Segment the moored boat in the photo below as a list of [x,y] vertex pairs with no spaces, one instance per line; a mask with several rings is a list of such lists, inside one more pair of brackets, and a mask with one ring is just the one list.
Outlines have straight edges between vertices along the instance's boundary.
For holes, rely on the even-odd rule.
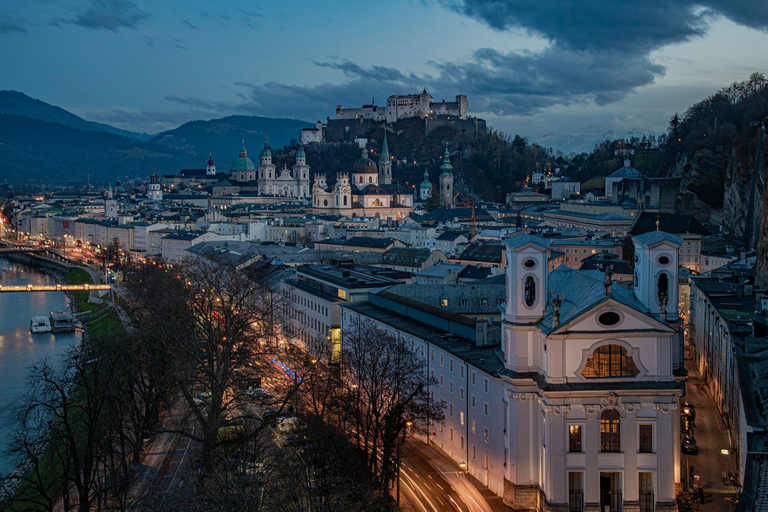
[[50,324],[53,332],[70,332],[75,330],[76,325],[73,316],[69,310],[58,310],[50,313]]
[[51,323],[48,317],[44,316],[33,316],[30,321],[30,332],[35,333],[43,333],[52,331]]

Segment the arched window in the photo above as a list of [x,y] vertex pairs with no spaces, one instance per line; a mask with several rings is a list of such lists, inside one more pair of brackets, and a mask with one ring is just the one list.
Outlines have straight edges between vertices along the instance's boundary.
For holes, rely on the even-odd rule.
[[532,275],[525,278],[524,293],[524,298],[525,302],[528,307],[532,307],[536,300],[536,285],[535,280]]
[[346,206],[348,201],[348,199],[346,195],[343,198],[343,205]]
[[668,296],[669,280],[667,273],[662,273],[658,276],[657,291],[657,295],[660,296],[665,295],[663,296]]
[[372,176],[369,176],[368,180],[369,178],[369,183],[372,183]]
[[601,452],[620,452],[620,417],[618,411],[615,409],[607,409],[602,412],[600,421],[601,439]]
[[324,206],[328,206],[328,202],[326,198],[324,201]]
[[618,345],[609,344],[598,347],[587,361],[581,374],[586,378],[609,378],[632,377],[637,375],[639,371],[631,356],[628,355],[625,347]]

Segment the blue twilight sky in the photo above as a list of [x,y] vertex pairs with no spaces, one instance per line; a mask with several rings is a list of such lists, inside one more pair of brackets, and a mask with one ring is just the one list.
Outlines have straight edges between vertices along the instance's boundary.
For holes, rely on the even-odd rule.
[[0,11],[0,89],[14,89],[69,110],[86,118],[133,130],[153,133],[192,120],[242,114],[298,118],[313,121],[334,115],[336,103],[353,106],[375,97],[380,105],[389,94],[418,92],[425,86],[437,100],[450,99],[460,92],[468,95],[471,112],[487,119],[494,128],[535,138],[545,134],[582,134],[635,129],[662,131],[671,115],[724,86],[768,69],[768,0],[485,0],[293,1],[273,2],[234,0],[1,0]]

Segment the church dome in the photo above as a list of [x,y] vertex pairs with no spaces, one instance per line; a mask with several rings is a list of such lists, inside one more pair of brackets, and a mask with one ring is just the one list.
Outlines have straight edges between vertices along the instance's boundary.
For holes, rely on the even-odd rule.
[[443,162],[440,168],[443,172],[442,173],[443,176],[452,174],[452,166],[450,162],[450,156],[446,143],[446,148],[444,153]]
[[267,140],[265,140],[265,144],[263,149],[260,155],[261,158],[269,157],[270,158],[272,157],[271,150]]
[[361,158],[356,161],[354,165],[353,173],[369,173],[378,174],[378,170],[376,165],[368,156],[367,150],[363,149]]
[[240,151],[239,156],[232,164],[230,171],[255,171],[256,168],[253,162],[248,156],[247,150],[245,146],[243,140],[243,145]]
[[303,144],[300,144],[297,151],[296,156],[297,159],[302,158],[306,159],[306,155],[305,153]]

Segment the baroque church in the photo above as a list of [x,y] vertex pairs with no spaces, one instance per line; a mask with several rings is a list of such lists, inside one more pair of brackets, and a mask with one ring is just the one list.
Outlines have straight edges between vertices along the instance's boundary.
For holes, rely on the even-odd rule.
[[392,183],[392,164],[385,135],[378,167],[368,156],[368,151],[363,148],[361,158],[356,161],[351,173],[339,172],[335,184],[329,188],[325,174],[315,174],[312,192],[312,205],[314,214],[338,214],[347,217],[375,217],[384,220],[401,220],[408,216],[413,208],[413,194],[400,185]]
[[233,194],[252,193],[268,197],[303,198],[309,198],[310,190],[309,167],[306,163],[306,154],[301,144],[296,155],[296,162],[291,169],[284,167],[278,170],[272,162],[272,152],[267,140],[260,155],[260,163],[257,167],[249,157],[244,141],[238,157],[231,165],[229,177],[218,182],[211,187],[212,196],[221,196]]
[[513,426],[506,433],[504,489],[504,502],[516,510],[581,510],[585,512],[615,511],[634,512],[675,510],[675,484],[681,481],[679,401],[683,390],[684,368],[678,309],[678,252],[683,239],[658,230],[632,238],[635,246],[634,290],[627,290],[612,282],[609,269],[601,280],[600,271],[581,271],[562,266],[547,273],[548,240],[527,234],[507,239],[507,294],[503,339],[504,369],[500,372],[504,385],[504,424]]

